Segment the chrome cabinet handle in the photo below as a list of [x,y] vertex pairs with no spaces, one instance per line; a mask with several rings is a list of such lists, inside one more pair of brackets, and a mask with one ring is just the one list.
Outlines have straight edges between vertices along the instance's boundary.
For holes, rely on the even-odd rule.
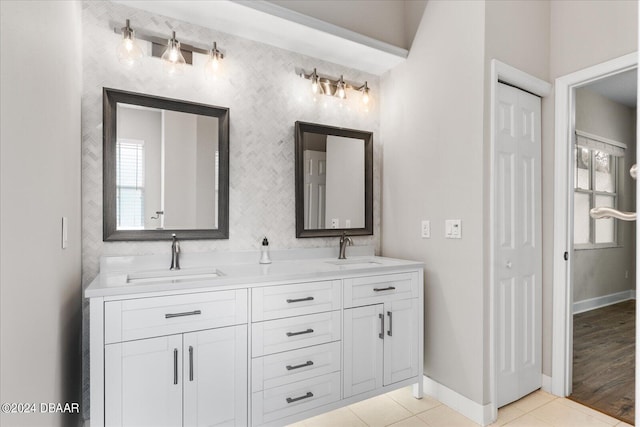
[[387,314],[389,318],[389,328],[387,332],[387,334],[388,336],[392,336],[392,313],[391,311],[387,311]]
[[193,373],[193,347],[191,346],[189,346],[189,381],[193,381],[194,374]]
[[312,296],[308,296],[310,297],[295,299],[287,299],[286,302],[289,303],[293,303],[307,301],[313,301],[314,299],[314,297]]
[[380,330],[379,337],[380,339],[384,339],[384,317],[382,313],[379,314],[380,324]]
[[376,292],[386,291],[390,290],[394,290],[397,289],[393,286],[389,286],[385,288],[374,288],[373,290]]
[[314,331],[313,329],[309,328],[304,331],[294,332],[288,332],[286,333],[287,337],[290,337],[305,334],[313,333]]
[[181,317],[185,316],[198,315],[202,314],[201,310],[193,310],[195,311],[187,312],[175,313],[171,313],[165,314],[165,318],[170,318]]
[[309,366],[311,366],[314,364],[313,361],[306,361],[308,362],[302,364],[291,366],[293,365],[287,365],[286,368],[288,370],[292,370],[301,368]]
[[287,398],[286,399],[287,403],[292,403],[301,400],[309,398],[314,396],[312,392],[307,392],[305,395],[294,398],[289,397]]
[[177,385],[178,383],[178,349],[176,348],[174,348],[174,385]]

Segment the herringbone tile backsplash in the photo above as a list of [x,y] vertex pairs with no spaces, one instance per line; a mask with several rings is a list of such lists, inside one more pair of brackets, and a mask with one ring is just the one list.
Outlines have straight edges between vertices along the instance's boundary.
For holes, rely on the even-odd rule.
[[[317,66],[319,73],[335,76],[344,75],[346,79],[361,82],[367,80],[373,95],[378,94],[379,80],[376,76],[253,41],[106,1],[84,1],[83,7],[82,185],[83,233],[83,287],[87,286],[98,274],[100,256],[170,253],[170,245],[165,242],[132,242],[106,243],[102,241],[102,88],[106,87],[197,102],[230,108],[230,235],[228,240],[188,241],[182,243],[183,251],[192,252],[258,249],[262,236],[268,235],[272,249],[337,246],[336,238],[295,239],[294,157],[294,122],[298,120],[371,131],[374,133],[374,236],[356,238],[356,243],[373,245],[379,250],[380,222],[380,167],[379,112],[376,101],[368,114],[361,110],[359,96],[353,96],[341,104],[339,100],[323,96],[314,102],[309,89],[309,81],[298,78],[293,71],[296,66],[309,70]],[[159,58],[146,57],[133,69],[123,68],[116,59],[115,49],[120,37],[112,29],[123,26],[126,18],[131,20],[132,28],[169,36],[174,29],[179,40],[187,44],[208,45],[215,40],[225,54],[221,75],[215,82],[207,81],[199,64],[205,58],[195,54],[195,66],[188,68],[182,76],[171,78],[164,74]],[[88,418],[89,400],[88,357],[88,302],[83,309],[83,365],[84,415]],[[150,49],[143,41],[143,49]]]

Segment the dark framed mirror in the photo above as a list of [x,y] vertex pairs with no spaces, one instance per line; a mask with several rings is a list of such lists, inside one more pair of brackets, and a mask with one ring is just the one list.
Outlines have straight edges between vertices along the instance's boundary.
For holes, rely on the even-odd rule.
[[168,240],[174,233],[181,239],[227,239],[229,231],[229,109],[196,103],[104,88],[103,99],[103,241],[145,240]]
[[297,121],[295,125],[295,145],[296,237],[315,237],[338,236],[344,232],[348,235],[373,235],[373,132],[335,127]]

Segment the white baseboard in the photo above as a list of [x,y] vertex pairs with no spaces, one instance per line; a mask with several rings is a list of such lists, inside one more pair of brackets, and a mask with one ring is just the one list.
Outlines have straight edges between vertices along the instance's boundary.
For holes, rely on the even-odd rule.
[[485,426],[493,422],[491,415],[491,404],[483,405],[478,403],[454,391],[426,376],[424,378],[424,392],[428,395],[434,398],[478,424]]
[[577,301],[573,303],[573,314],[577,314],[599,308],[636,298],[636,290],[628,290],[620,292],[593,298]]
[[542,374],[542,390],[548,393],[552,393],[552,378],[549,376]]

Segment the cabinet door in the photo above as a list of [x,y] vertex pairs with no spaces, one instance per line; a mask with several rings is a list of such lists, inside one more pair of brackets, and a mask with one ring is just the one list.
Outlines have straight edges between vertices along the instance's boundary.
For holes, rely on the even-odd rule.
[[384,386],[418,375],[419,362],[418,357],[418,335],[419,331],[418,322],[418,312],[417,299],[408,299],[389,302],[384,304],[385,326],[384,361]]
[[184,426],[245,426],[247,422],[247,383],[247,325],[241,325],[184,334]]
[[182,426],[182,334],[163,337],[105,345],[105,426]]
[[344,394],[345,398],[382,387],[384,327],[383,304],[379,304],[344,310]]

